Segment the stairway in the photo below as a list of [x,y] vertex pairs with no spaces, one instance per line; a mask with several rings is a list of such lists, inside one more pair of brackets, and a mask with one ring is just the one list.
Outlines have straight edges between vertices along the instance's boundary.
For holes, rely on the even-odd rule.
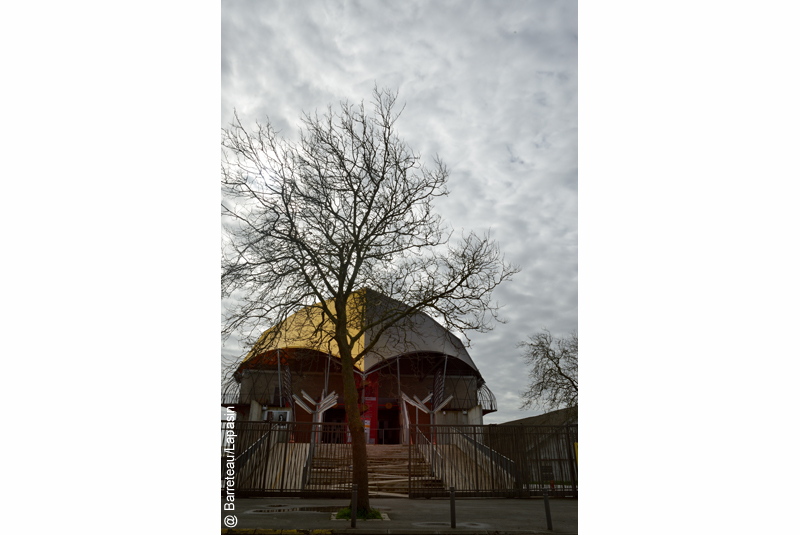
[[[405,445],[367,445],[368,471],[370,496],[409,497],[409,447]],[[352,458],[349,450],[350,444],[317,444],[306,490],[323,490],[338,491],[351,488],[352,480]],[[414,486],[445,490],[441,480],[432,476],[430,466],[418,452],[415,446],[411,451]]]
[[[409,445],[367,445],[368,469],[369,478],[370,496],[409,497]],[[413,446],[411,452],[413,470],[411,474],[415,487],[423,486],[429,488],[444,489],[441,480],[432,476],[430,466]]]
[[309,479],[305,489],[310,490],[324,490],[337,491],[351,488],[352,480],[352,458],[349,444],[316,444]]

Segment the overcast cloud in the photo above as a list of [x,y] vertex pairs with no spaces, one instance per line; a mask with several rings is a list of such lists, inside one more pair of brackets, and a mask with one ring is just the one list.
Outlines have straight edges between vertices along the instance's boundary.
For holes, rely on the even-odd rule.
[[[577,2],[406,2],[396,4],[348,1],[249,1],[222,3],[222,126],[229,125],[235,108],[245,125],[267,117],[288,136],[296,138],[299,113],[338,105],[341,100],[369,100],[373,85],[399,90],[399,101],[407,106],[397,126],[402,137],[428,163],[437,152],[451,170],[450,196],[437,202],[438,212],[457,230],[490,231],[508,260],[523,270],[493,295],[504,307],[501,315],[509,321],[487,334],[472,334],[470,353],[498,401],[499,411],[486,416],[485,423],[496,423],[533,415],[542,411],[519,411],[519,392],[525,385],[525,371],[516,344],[545,327],[558,336],[578,329],[578,77]],[[226,355],[239,352],[233,344],[224,351]]]

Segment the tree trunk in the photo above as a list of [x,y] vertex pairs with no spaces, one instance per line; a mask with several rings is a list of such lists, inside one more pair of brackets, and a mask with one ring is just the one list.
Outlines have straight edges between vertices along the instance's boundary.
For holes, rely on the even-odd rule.
[[[368,465],[366,447],[365,429],[360,415],[358,403],[358,393],[353,373],[354,366],[349,347],[340,346],[340,358],[341,356],[345,407],[352,443],[353,473],[353,483],[358,485],[357,505],[355,509],[370,511],[369,496]],[[353,503],[350,510],[354,510]]]

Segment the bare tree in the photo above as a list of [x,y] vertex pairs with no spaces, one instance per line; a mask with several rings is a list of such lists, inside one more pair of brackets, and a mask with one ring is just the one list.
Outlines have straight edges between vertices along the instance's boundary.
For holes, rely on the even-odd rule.
[[[366,443],[353,370],[383,333],[419,313],[427,313],[454,331],[488,331],[497,320],[498,304],[491,301],[492,290],[519,270],[504,261],[491,237],[470,233],[451,243],[451,232],[433,211],[432,200],[447,194],[448,169],[437,156],[430,170],[397,135],[394,126],[401,113],[395,111],[397,93],[374,88],[371,112],[343,101],[337,113],[329,106],[325,114],[302,114],[299,142],[283,139],[268,120],[250,133],[236,116],[229,128],[222,131],[222,171],[224,236],[222,266],[222,295],[231,303],[224,316],[223,337],[240,336],[246,344],[269,344],[287,322],[304,321],[308,332],[322,344],[335,344],[341,359],[346,414],[352,439],[355,482],[358,486],[358,509],[369,509]],[[363,322],[352,313],[353,300],[366,297],[368,288],[391,298],[378,307],[381,313]],[[363,348],[356,343],[368,329],[378,329],[372,343]]]
[[522,342],[517,346],[524,349],[523,359],[530,368],[528,374],[530,383],[527,389],[519,394],[524,398],[520,409],[526,409],[535,406],[549,411],[561,408],[576,409],[578,402],[578,336],[577,331],[563,338],[554,339],[549,331],[545,329],[542,332],[530,337],[528,341]]

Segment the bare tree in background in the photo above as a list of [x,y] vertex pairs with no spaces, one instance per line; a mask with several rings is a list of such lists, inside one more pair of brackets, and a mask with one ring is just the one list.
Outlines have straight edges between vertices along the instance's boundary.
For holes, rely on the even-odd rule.
[[519,394],[524,398],[520,409],[527,409],[533,406],[549,411],[561,408],[577,409],[578,401],[578,333],[574,332],[563,338],[554,338],[547,329],[529,338],[529,341],[522,342],[517,346],[524,349],[523,359],[529,367],[528,375],[530,382],[527,389]]
[[[447,194],[448,169],[437,156],[429,170],[394,131],[400,113],[394,110],[397,94],[374,88],[371,114],[364,106],[344,102],[336,113],[330,106],[324,115],[303,113],[299,142],[283,139],[268,120],[249,133],[236,115],[230,127],[222,131],[223,246],[222,271],[222,296],[230,303],[223,320],[223,339],[236,335],[248,346],[256,342],[269,345],[269,333],[277,334],[290,315],[300,312],[319,340],[336,345],[341,359],[345,406],[352,441],[354,483],[358,484],[358,509],[369,509],[366,443],[353,369],[383,333],[419,313],[428,313],[450,330],[486,332],[497,319],[498,305],[490,300],[493,289],[519,270],[504,262],[493,240],[471,233],[451,242],[451,232],[433,211],[432,200]],[[352,298],[368,294],[360,289],[371,289],[390,298],[379,307],[379,315],[362,322],[351,313]],[[378,329],[370,344],[360,349],[356,342],[366,330]]]

